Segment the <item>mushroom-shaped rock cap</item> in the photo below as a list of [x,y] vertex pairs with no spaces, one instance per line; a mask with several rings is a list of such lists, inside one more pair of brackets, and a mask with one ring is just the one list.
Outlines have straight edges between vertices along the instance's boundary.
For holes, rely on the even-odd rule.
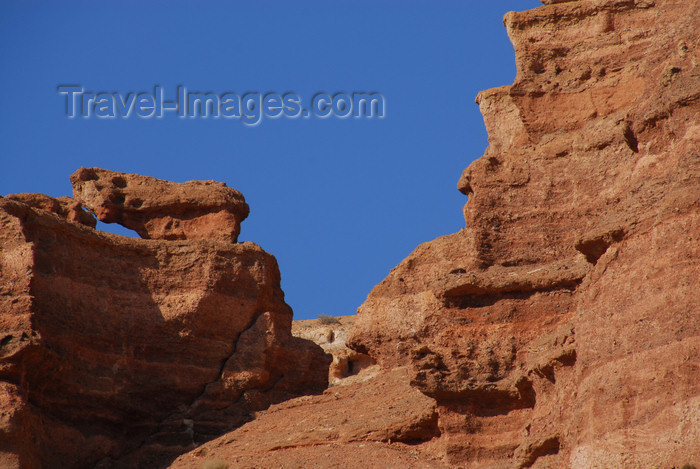
[[144,239],[211,239],[236,242],[240,229],[240,223],[249,215],[249,208],[242,194],[224,183],[212,181],[190,181],[183,183],[176,183],[145,176],[118,172],[97,168],[81,168],[70,176],[75,200],[94,213],[99,220],[108,223],[118,223],[137,232]]

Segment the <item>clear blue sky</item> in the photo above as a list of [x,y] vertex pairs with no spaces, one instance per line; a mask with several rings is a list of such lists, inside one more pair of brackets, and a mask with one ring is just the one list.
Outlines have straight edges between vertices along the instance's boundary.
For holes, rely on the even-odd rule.
[[[541,4],[537,0],[461,1],[275,1],[247,2],[199,1],[4,1],[0,3],[0,89],[3,111],[0,115],[0,193],[42,192],[52,196],[71,195],[68,176],[80,166],[95,166],[182,182],[195,179],[223,181],[245,194],[252,215],[242,224],[241,240],[253,240],[278,258],[284,291],[297,319],[352,314],[378,282],[419,244],[464,227],[461,208],[467,199],[455,189],[461,170],[483,153],[488,139],[474,98],[479,90],[512,83],[515,73],[513,50],[501,21],[507,11],[533,8]],[[306,100],[318,91],[379,91],[386,99],[385,119],[269,119],[252,128],[236,120],[192,119],[69,119],[65,117],[65,98],[57,93],[58,84],[79,84],[91,91],[129,92],[150,91],[157,83],[172,97],[178,84],[193,90],[222,92],[296,92]],[[102,229],[123,233],[106,224]]]

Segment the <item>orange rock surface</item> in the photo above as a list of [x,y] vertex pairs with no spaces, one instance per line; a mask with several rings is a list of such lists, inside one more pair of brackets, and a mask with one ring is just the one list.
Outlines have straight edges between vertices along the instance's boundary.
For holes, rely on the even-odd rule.
[[374,357],[382,366],[411,365],[413,372],[412,384],[437,400],[441,435],[430,444],[430,452],[441,455],[446,463],[462,467],[671,467],[700,461],[700,299],[696,291],[700,277],[700,7],[698,1],[583,1],[555,2],[528,12],[506,14],[504,22],[515,48],[518,74],[513,85],[481,92],[477,98],[489,133],[489,148],[463,172],[457,187],[470,198],[464,208],[466,229],[420,246],[374,289],[360,310],[349,345]]
[[32,207],[48,211],[58,215],[70,221],[78,223],[94,228],[96,227],[96,219],[89,213],[85,211],[80,203],[69,197],[64,197],[55,198],[39,193],[19,193],[17,194],[9,194],[6,198],[22,202]]
[[423,455],[411,447],[419,442],[429,440],[438,433],[435,402],[410,386],[406,370],[400,368],[389,371],[367,381],[328,389],[322,395],[297,398],[275,406],[257,416],[255,420],[237,430],[210,442],[179,458],[173,463],[172,468],[186,468],[203,467],[216,461],[226,462],[233,467],[393,467],[444,467],[439,460]]

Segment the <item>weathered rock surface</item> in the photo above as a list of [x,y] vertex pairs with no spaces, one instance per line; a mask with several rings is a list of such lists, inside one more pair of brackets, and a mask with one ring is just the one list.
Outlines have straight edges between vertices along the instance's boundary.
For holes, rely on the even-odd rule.
[[[53,213],[57,211],[55,203],[40,196],[0,197],[0,467],[54,468],[113,467],[161,467],[176,456],[250,419],[253,412],[291,397],[325,390],[330,359],[316,344],[291,336],[292,313],[280,288],[280,275],[275,258],[251,242],[232,244],[229,239],[163,241],[123,237],[101,232]],[[179,185],[175,199],[184,201],[187,188],[223,191],[223,186]],[[127,187],[135,181],[150,180],[126,175]],[[88,202],[94,210],[102,206]]]
[[443,467],[440,461],[418,452],[411,445],[433,438],[438,432],[435,402],[410,386],[407,370],[398,368],[381,374],[367,381],[328,389],[322,395],[301,397],[272,407],[241,428],[206,444],[176,460],[170,468],[185,468],[202,467],[209,461],[224,461],[232,467],[271,467],[286,468],[309,467],[396,467]]
[[108,223],[118,223],[137,232],[144,239],[214,239],[236,243],[240,230],[240,224],[249,215],[249,208],[241,193],[223,183],[212,181],[191,181],[184,183],[176,183],[139,175],[122,173],[98,168],[81,168],[71,175],[74,198],[96,215],[99,220]]
[[329,368],[329,386],[345,385],[366,380],[376,375],[379,369],[374,360],[369,356],[346,347],[346,342],[354,323],[355,316],[346,316],[334,317],[327,316],[317,319],[293,321],[292,328],[292,336],[312,341],[322,347],[324,351],[332,356],[333,360]]
[[457,187],[470,198],[464,209],[466,229],[420,246],[379,284],[360,308],[349,346],[376,359],[385,368],[409,364],[413,370],[412,384],[438,401],[440,437],[423,445],[459,467],[671,467],[700,461],[700,299],[696,292],[700,266],[700,1],[581,0],[565,2],[547,1],[548,5],[527,12],[506,14],[504,22],[515,48],[518,74],[514,84],[482,92],[477,98],[490,137],[487,152],[464,171]]

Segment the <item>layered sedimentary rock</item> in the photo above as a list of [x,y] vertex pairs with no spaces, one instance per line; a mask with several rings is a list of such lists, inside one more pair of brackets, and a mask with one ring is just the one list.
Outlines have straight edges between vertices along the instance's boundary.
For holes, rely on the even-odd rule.
[[134,174],[126,174],[98,168],[81,168],[71,175],[74,198],[95,214],[98,219],[106,223],[118,223],[137,232],[144,239],[213,239],[235,242],[240,232],[240,224],[249,215],[249,209],[241,193],[223,183],[212,181],[191,181],[184,183],[176,183]]
[[[280,288],[280,275],[275,258],[251,242],[235,244],[212,228],[212,239],[204,239],[200,230],[190,239],[168,241],[130,238],[99,232],[64,215],[52,200],[23,194],[0,199],[0,467],[58,468],[107,467],[160,467],[173,457],[249,420],[253,412],[296,395],[320,392],[326,388],[329,359],[317,345],[291,336],[292,313]],[[89,184],[102,181],[106,173],[112,183],[121,178],[126,199],[150,193],[159,195],[155,202],[143,201],[143,207],[158,206],[157,217],[168,217],[164,201],[178,200],[181,205],[172,218],[199,212],[195,199],[213,188],[213,193],[231,193],[222,186],[196,182],[173,186],[148,178],[99,170],[80,170],[74,179],[81,202],[113,221],[124,221],[118,210],[87,189]],[[206,200],[204,211],[217,204]],[[175,195],[163,192],[175,187]]]
[[[347,345],[377,361],[384,369],[372,379],[329,389],[319,396],[299,398],[257,414],[257,419],[176,459],[174,467],[521,467],[680,467],[700,464],[700,300],[696,292],[700,271],[700,8],[698,0],[549,0],[540,9],[505,15],[505,25],[515,48],[518,74],[513,85],[482,92],[477,98],[490,137],[487,152],[464,171],[457,185],[469,198],[464,210],[466,229],[420,246],[372,291],[360,310]],[[215,241],[132,240],[105,234],[66,220],[59,210],[0,198],[2,290],[0,385],[0,449],[9,458],[20,454],[29,465],[52,458],[66,465],[77,451],[93,464],[147,465],[151,451],[176,453],[246,419],[270,402],[326,385],[328,360],[315,348],[289,335],[291,314],[280,293],[275,260],[250,243],[230,244],[233,231]],[[76,191],[76,200],[106,220],[129,218],[133,183],[90,175],[83,170],[73,179],[101,186]],[[201,221],[198,217],[162,215],[160,209],[137,215],[136,227],[164,218]],[[144,234],[169,232],[157,223]]]
[[466,229],[420,246],[375,288],[360,309],[350,346],[375,358],[385,367],[411,365],[413,385],[437,401],[441,436],[424,447],[449,463],[465,467],[668,467],[700,462],[700,299],[696,292],[700,268],[700,1],[583,0],[553,3],[531,11],[506,14],[504,22],[516,51],[517,77],[513,85],[481,92],[477,99],[490,137],[487,152],[464,171],[457,187],[470,198],[464,208]]
[[[406,366],[412,387],[421,391],[435,407],[436,425],[410,445],[421,468],[439,462],[451,467],[483,468],[568,467],[583,469],[621,467],[694,467],[700,465],[700,301],[697,291],[700,267],[700,2],[680,0],[548,0],[544,6],[528,12],[506,14],[504,22],[515,48],[518,74],[513,85],[482,92],[477,98],[490,137],[487,152],[464,171],[457,187],[470,198],[464,208],[466,229],[420,246],[374,289],[359,310],[348,346],[375,359],[384,368],[374,380],[329,390],[366,389]],[[287,441],[268,435],[286,431],[287,411],[266,413],[261,419],[177,460],[175,467],[190,467],[211,457],[237,467],[262,460],[275,467],[311,466],[411,467],[388,448],[404,450],[403,444],[365,439],[363,450],[339,428],[372,428],[372,405],[342,400],[322,411],[330,415],[348,407],[356,411],[339,422],[319,422],[319,402],[296,401],[294,431]],[[406,401],[410,392],[397,383],[370,398],[388,411]],[[365,456],[369,446],[377,458]]]

